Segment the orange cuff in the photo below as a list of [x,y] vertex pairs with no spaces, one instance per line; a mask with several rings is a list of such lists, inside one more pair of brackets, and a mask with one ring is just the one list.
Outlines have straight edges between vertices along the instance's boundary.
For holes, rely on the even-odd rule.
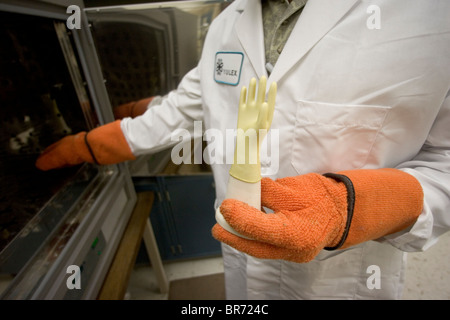
[[334,247],[325,249],[331,250],[349,247],[369,240],[373,240],[402,230],[413,224],[422,211],[423,207],[423,191],[420,184],[416,178],[409,174],[397,169],[386,168],[384,169],[366,169],[343,171],[336,174],[326,174],[324,175],[342,182],[347,186],[347,199],[348,203],[346,228],[339,244]]

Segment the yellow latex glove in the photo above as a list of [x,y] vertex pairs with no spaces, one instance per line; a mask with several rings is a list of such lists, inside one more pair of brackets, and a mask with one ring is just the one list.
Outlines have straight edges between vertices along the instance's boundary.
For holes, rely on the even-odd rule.
[[260,145],[270,127],[272,122],[275,105],[277,86],[275,82],[272,83],[269,90],[267,103],[265,100],[266,84],[267,80],[264,76],[260,78],[257,95],[256,93],[257,79],[251,78],[247,98],[247,89],[244,85],[241,90],[239,102],[236,145],[235,149],[234,160],[230,170],[230,175],[235,178],[244,182],[255,183],[261,180],[260,155]]

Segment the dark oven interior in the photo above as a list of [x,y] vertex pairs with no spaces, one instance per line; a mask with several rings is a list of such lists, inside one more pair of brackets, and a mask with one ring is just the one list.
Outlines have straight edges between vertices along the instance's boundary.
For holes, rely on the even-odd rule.
[[[73,85],[73,75],[69,70],[67,62],[67,52],[63,52],[61,43],[70,39],[70,34],[65,34],[63,40],[56,31],[58,22],[45,18],[12,13],[0,12],[0,89],[0,217],[0,269],[3,273],[5,261],[12,259],[11,253],[14,241],[27,236],[30,232],[25,228],[34,218],[36,225],[44,225],[51,232],[52,226],[57,225],[63,213],[50,215],[46,219],[37,217],[62,188],[66,187],[80,171],[80,167],[44,172],[37,170],[34,164],[37,157],[44,148],[66,135],[89,129],[86,118],[86,112],[90,112],[88,100],[83,101]],[[18,249],[24,257],[17,267],[24,264],[40,241],[36,239]],[[95,170],[87,174],[92,177],[96,174]],[[84,109],[80,107],[80,102],[84,104]],[[92,112],[89,117],[95,117]],[[86,180],[92,179],[85,176]]]

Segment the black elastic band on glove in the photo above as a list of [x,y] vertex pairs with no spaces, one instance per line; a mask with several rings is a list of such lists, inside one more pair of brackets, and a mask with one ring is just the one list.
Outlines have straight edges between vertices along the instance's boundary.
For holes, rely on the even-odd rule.
[[323,249],[331,251],[338,249],[344,244],[347,238],[351,224],[352,219],[353,215],[355,199],[355,193],[352,181],[346,176],[338,174],[332,173],[327,173],[323,176],[331,178],[339,182],[343,182],[347,189],[347,219],[345,228],[341,239],[337,245],[333,247],[326,247]]
[[88,133],[86,133],[85,137],[84,135],[84,140],[87,147],[91,156],[92,157],[95,164],[100,165],[96,158],[92,149],[87,139]]

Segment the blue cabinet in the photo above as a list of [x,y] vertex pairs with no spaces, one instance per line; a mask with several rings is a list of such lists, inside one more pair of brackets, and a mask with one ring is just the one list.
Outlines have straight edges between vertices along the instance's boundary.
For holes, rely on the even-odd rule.
[[[162,260],[171,260],[202,257],[221,255],[220,243],[211,236],[211,229],[215,223],[214,210],[215,188],[212,174],[199,174],[197,175],[174,175],[139,178],[134,178],[136,191],[153,190],[156,195],[154,205],[150,213],[150,217]],[[140,250],[137,263],[147,260],[145,250]]]

